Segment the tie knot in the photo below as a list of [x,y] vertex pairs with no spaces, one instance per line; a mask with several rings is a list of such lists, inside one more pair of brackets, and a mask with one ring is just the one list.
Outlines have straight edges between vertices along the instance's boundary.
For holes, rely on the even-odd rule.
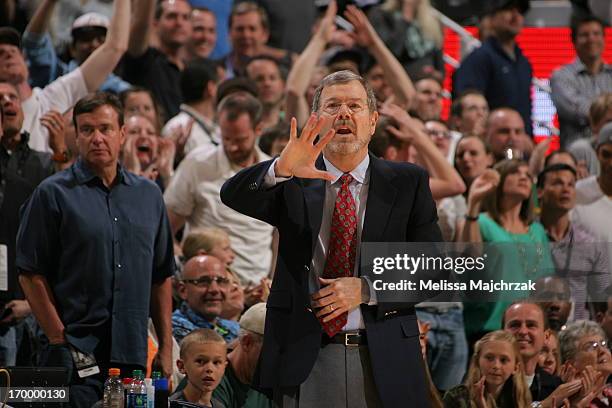
[[346,186],[350,184],[352,182],[353,178],[349,173],[346,173],[342,175],[340,179],[342,186]]

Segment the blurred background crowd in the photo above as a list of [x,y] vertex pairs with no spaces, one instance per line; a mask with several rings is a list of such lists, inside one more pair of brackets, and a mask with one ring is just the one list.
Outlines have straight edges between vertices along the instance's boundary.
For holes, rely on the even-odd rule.
[[[99,90],[117,94],[123,105],[126,138],[120,160],[126,170],[154,181],[162,189],[179,266],[174,281],[173,334],[177,345],[196,328],[212,328],[229,344],[242,344],[236,359],[242,383],[250,383],[263,334],[263,321],[238,323],[245,310],[267,300],[274,274],[278,237],[271,226],[235,212],[222,204],[218,194],[223,183],[240,169],[278,155],[289,140],[289,122],[294,116],[302,127],[310,115],[314,92],[324,75],[346,69],[365,77],[375,92],[381,118],[370,144],[371,155],[388,160],[415,163],[427,169],[443,236],[449,242],[515,243],[507,263],[525,276],[539,267],[553,267],[557,273],[540,281],[553,298],[543,302],[528,300],[515,303],[424,303],[417,305],[423,350],[431,378],[432,397],[440,407],[505,406],[610,406],[612,389],[606,386],[612,367],[608,339],[612,334],[612,299],[610,249],[612,238],[612,67],[603,59],[611,49],[606,32],[612,13],[610,1],[444,0],[362,0],[330,2],[322,0],[159,0],[5,0],[0,7],[0,295],[5,308],[0,325],[0,366],[36,365],[45,341],[20,290],[15,265],[15,239],[19,225],[18,210],[42,180],[79,160],[71,107],[88,93]],[[546,26],[546,10],[564,16],[562,47],[569,57],[545,79],[536,77],[527,44],[518,41],[526,24]],[[545,121],[538,119],[536,96],[545,93],[557,112]],[[461,53],[455,59],[445,53],[449,34],[459,37]],[[155,353],[155,330],[150,326],[149,357]],[[183,374],[176,368],[177,384]]]

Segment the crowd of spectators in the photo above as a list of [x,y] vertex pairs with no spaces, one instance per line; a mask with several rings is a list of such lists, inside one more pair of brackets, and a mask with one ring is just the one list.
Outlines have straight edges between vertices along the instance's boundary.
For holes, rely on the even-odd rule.
[[[279,238],[274,227],[234,211],[221,202],[220,187],[240,170],[278,155],[288,142],[291,118],[302,128],[310,116],[315,90],[325,75],[344,69],[363,76],[373,89],[381,118],[369,146],[371,155],[391,161],[413,163],[426,168],[443,238],[449,242],[508,244],[499,267],[523,279],[536,278],[546,299],[528,298],[512,302],[424,302],[416,305],[434,407],[599,407],[612,405],[612,356],[607,342],[612,332],[612,67],[603,60],[606,22],[584,12],[569,23],[576,60],[553,71],[550,93],[559,117],[561,149],[551,152],[551,137],[537,144],[532,133],[532,66],[515,41],[530,5],[528,0],[486,1],[482,46],[467,54],[452,75],[450,117],[442,118],[444,91],[443,31],[428,0],[388,0],[362,7],[315,6],[313,2],[244,1],[180,0],[114,0],[112,9],[99,0],[82,1],[67,33],[56,24],[58,0],[40,0],[22,33],[12,26],[0,27],[0,296],[3,306],[0,324],[0,366],[64,365],[70,354],[52,355],[67,345],[95,355],[103,372],[113,362],[125,369],[156,367],[175,380],[175,399],[216,407],[272,407],[269,398],[250,387],[262,345],[267,300],[273,288]],[[109,179],[87,169],[104,136],[121,132],[121,142],[109,149],[120,164]],[[94,393],[73,394],[85,402],[102,398],[100,380]],[[209,373],[202,389],[188,378]],[[132,274],[140,266],[153,272]],[[92,386],[81,378],[73,384]]]

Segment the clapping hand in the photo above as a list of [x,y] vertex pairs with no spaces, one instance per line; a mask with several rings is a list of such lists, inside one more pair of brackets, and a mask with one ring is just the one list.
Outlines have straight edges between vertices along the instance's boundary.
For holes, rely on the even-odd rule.
[[[582,387],[582,383],[579,379],[575,379],[566,383],[564,383],[559,386],[542,402],[542,406],[547,408],[552,407],[557,408],[565,405],[558,405],[561,404],[565,404],[565,400],[570,397],[579,392]],[[556,403],[553,406],[553,400]]]
[[602,391],[605,384],[605,376],[597,371],[592,366],[588,365],[581,372],[579,376],[579,380],[581,384],[580,392],[575,395],[572,399],[572,406],[579,408],[588,408],[592,400]]
[[192,128],[194,123],[194,119],[190,119],[184,126],[179,125],[172,130],[169,138],[174,142],[175,148],[175,152],[176,158],[181,159],[184,157],[184,152],[185,146],[191,134]]
[[266,302],[268,298],[270,290],[271,281],[267,278],[263,278],[258,286],[250,286],[244,289],[245,303],[247,306],[251,306],[257,303]]
[[565,383],[575,379],[576,377],[576,370],[572,364],[568,362],[567,362],[561,366],[560,375],[561,381]]
[[169,181],[173,173],[173,170],[176,152],[176,146],[174,141],[170,139],[159,139],[159,145],[158,152],[159,154],[157,158],[156,163],[159,173],[165,181]]
[[474,384],[475,398],[475,400],[477,408],[488,408],[485,395],[485,376],[482,376],[480,380]]
[[131,172],[140,176],[141,172],[141,166],[140,161],[138,157],[138,152],[136,146],[136,137],[131,136],[127,136],[123,149],[122,162],[126,169]]

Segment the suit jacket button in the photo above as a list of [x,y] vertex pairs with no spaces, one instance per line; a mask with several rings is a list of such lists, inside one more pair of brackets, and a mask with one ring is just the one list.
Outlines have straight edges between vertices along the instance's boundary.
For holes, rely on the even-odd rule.
[[257,188],[257,184],[258,183],[254,182],[250,184],[249,187],[249,188],[251,191],[255,191]]

